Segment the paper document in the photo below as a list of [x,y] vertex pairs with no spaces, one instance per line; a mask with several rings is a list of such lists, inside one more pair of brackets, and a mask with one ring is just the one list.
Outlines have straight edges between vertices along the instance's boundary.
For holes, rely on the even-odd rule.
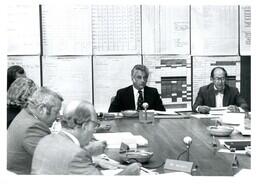
[[228,6],[216,6],[210,5],[206,6],[202,6],[193,5],[191,8],[191,35],[193,36],[191,39],[191,53],[194,55],[237,55],[238,53],[238,21],[238,6],[226,5]]
[[24,68],[25,72],[26,72],[26,76],[31,79],[39,86],[41,85],[40,76],[40,57],[38,56],[8,56],[8,67],[15,65],[18,65]]
[[196,118],[201,119],[207,119],[220,118],[220,115],[205,114],[194,114],[190,116]]
[[240,125],[237,127],[233,127],[244,136],[250,136],[251,134],[251,129],[247,129],[243,126],[245,125]]
[[37,3],[30,4],[30,5],[22,3],[20,4],[13,4],[8,6],[7,13],[8,11],[7,20],[7,29],[8,29],[6,33],[8,36],[8,46],[7,51],[8,55],[39,55],[40,53],[40,39],[39,8],[37,4]]
[[122,142],[126,144],[131,148],[129,149],[136,149],[138,144],[139,145],[144,146],[148,144],[148,141],[143,137],[139,135],[135,136],[132,133],[128,132],[119,132],[115,133],[95,133],[94,135],[95,139],[99,140],[100,141],[106,141],[107,143],[107,148],[120,148]]
[[152,110],[148,110],[148,112],[152,111],[155,113],[153,114],[164,115],[179,115],[173,110],[162,111]]
[[222,119],[221,117],[223,123],[231,124],[235,124],[244,125],[245,113],[225,113],[224,115],[223,113]]

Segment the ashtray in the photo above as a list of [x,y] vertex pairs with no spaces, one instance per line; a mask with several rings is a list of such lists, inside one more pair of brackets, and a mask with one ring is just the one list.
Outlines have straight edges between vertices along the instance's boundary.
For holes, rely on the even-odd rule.
[[145,163],[148,162],[153,155],[153,152],[141,151],[126,151],[128,152],[120,153],[120,159],[121,161],[129,164],[132,163],[137,162],[141,163]]
[[218,136],[231,136],[229,135],[233,132],[234,128],[233,127],[225,126],[211,126],[207,127],[208,132],[209,131],[211,135]]
[[135,110],[127,110],[120,112],[124,115],[122,116],[129,117],[138,117],[139,113]]

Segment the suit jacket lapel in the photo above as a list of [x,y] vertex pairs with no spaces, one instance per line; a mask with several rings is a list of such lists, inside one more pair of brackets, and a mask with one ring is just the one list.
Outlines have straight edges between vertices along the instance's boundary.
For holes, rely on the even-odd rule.
[[128,90],[129,93],[128,94],[127,102],[129,103],[130,107],[129,108],[136,110],[136,105],[135,107],[134,99],[133,86],[131,85]]
[[225,85],[224,93],[223,100],[223,106],[228,106],[229,104],[229,100],[230,94],[228,85]]
[[216,107],[216,98],[214,90],[214,86],[212,83],[210,86],[209,92],[210,90],[209,97],[210,106]]

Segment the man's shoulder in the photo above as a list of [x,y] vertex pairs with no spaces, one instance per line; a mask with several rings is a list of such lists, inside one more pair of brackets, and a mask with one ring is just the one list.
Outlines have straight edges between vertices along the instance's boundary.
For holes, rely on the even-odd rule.
[[55,133],[49,134],[43,137],[39,142],[37,147],[38,149],[40,148],[44,151],[45,151],[45,147],[48,147],[48,150],[50,150],[52,146],[53,149],[61,150],[65,149],[66,150],[70,150],[67,152],[73,153],[78,152],[80,151],[80,147],[74,145],[74,144],[70,139],[60,132],[59,133]]
[[213,89],[213,84],[211,83],[207,85],[205,85],[201,87],[200,88],[201,91],[208,91],[212,89]]
[[129,86],[125,87],[118,90],[117,92],[121,93],[126,92],[128,92],[126,91],[132,89],[132,85]]
[[153,87],[145,86],[144,88],[145,92],[157,92],[157,89]]

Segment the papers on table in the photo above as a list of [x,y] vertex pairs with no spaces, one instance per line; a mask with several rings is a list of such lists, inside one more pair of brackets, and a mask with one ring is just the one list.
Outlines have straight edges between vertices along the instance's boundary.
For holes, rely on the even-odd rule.
[[224,123],[231,124],[235,125],[233,124],[243,125],[245,121],[244,122],[245,117],[245,113],[225,113],[222,117],[222,122]]
[[163,111],[151,110],[147,110],[147,112],[154,112],[155,116],[156,114],[159,115],[177,115],[177,113],[175,111],[171,110]]
[[190,116],[195,118],[202,119],[207,119],[220,118],[220,115],[205,114],[193,114]]
[[222,115],[228,112],[228,111],[227,107],[211,107],[211,109],[209,113],[212,115]]
[[107,143],[107,148],[120,148],[122,142],[126,144],[131,148],[129,149],[136,149],[137,147],[137,145],[142,146],[148,145],[148,140],[147,140],[143,137],[139,135],[136,135],[136,136],[129,132],[119,132],[117,133],[95,133],[94,136],[96,140],[102,141],[106,141]]
[[[102,166],[100,163],[102,163],[102,161],[104,161],[103,166],[105,169],[102,169],[101,171],[103,175],[112,176],[117,174],[121,172],[127,166],[120,164],[121,163],[110,158],[105,154],[100,154],[102,155],[94,156],[92,158],[93,162],[97,165]],[[158,174],[158,173],[151,170],[147,169],[141,166],[140,175],[153,175]]]

